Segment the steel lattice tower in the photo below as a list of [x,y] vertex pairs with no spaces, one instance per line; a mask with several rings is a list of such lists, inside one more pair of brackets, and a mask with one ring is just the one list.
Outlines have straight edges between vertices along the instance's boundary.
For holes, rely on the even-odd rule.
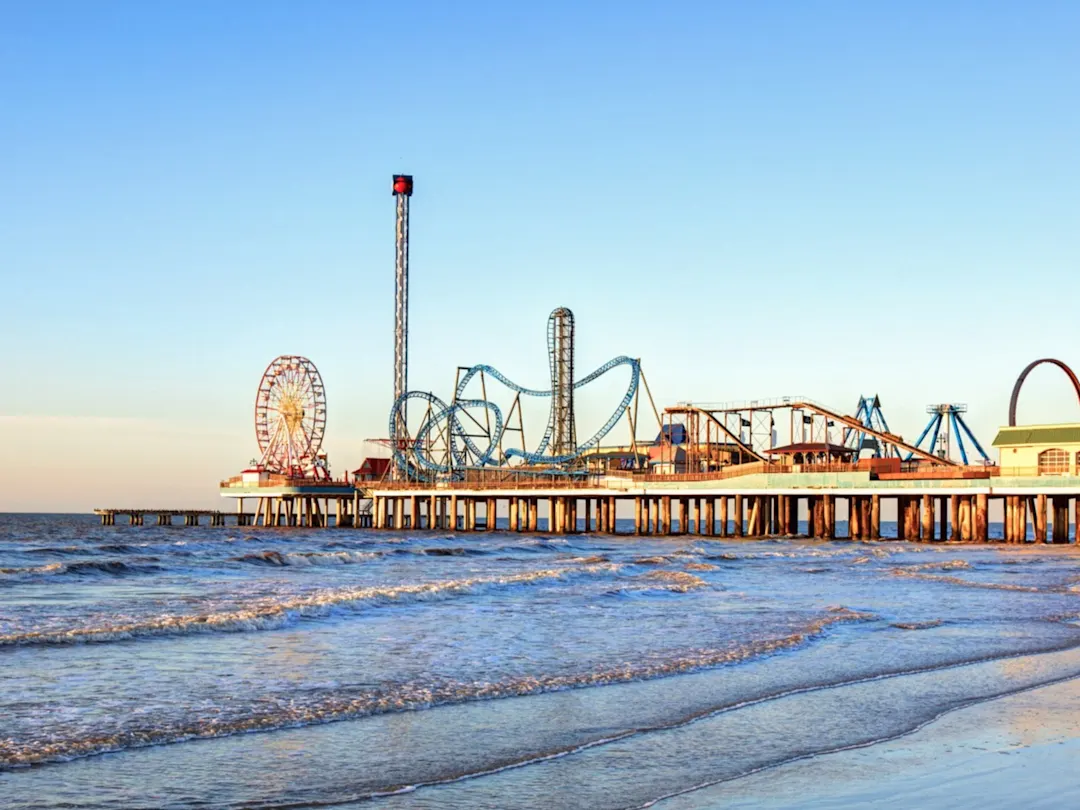
[[548,343],[552,385],[552,401],[550,430],[551,442],[550,455],[557,456],[574,454],[577,448],[574,408],[574,317],[572,311],[563,306],[550,313],[548,325]]
[[[408,269],[409,247],[409,202],[413,189],[412,175],[394,175],[392,188],[396,201],[395,303],[394,360],[394,402],[398,401],[407,391],[408,331]],[[398,412],[397,436],[404,438],[407,434],[405,407],[403,403]]]

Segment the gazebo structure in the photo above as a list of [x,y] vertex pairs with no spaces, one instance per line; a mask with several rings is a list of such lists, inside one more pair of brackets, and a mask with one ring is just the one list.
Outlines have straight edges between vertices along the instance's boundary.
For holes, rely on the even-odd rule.
[[770,456],[778,456],[785,462],[793,466],[798,465],[813,465],[837,463],[850,463],[857,451],[847,446],[825,442],[800,442],[784,446],[771,448],[767,451]]

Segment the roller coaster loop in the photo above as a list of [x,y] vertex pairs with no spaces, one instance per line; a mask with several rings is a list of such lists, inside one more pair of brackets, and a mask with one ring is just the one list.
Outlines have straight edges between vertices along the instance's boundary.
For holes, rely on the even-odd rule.
[[[468,369],[459,381],[453,402],[449,405],[433,394],[425,392],[407,392],[396,400],[391,410],[389,422],[390,435],[396,463],[400,469],[409,471],[411,456],[422,470],[412,470],[429,474],[447,474],[470,467],[474,468],[501,464],[504,460],[496,457],[505,428],[502,412],[495,403],[480,399],[467,399],[463,396],[468,383],[478,374],[488,375],[519,395],[535,397],[552,397],[552,390],[530,389],[515,383],[492,366],[477,365]],[[504,459],[519,458],[529,465],[563,465],[574,460],[598,444],[617,423],[630,405],[638,389],[640,378],[640,363],[635,359],[620,355],[607,362],[588,375],[574,382],[574,389],[582,388],[618,366],[628,366],[631,371],[629,384],[620,402],[611,415],[588,440],[578,445],[573,453],[558,455],[545,454],[551,439],[550,424],[537,448],[531,452],[516,448],[506,449]],[[495,424],[486,448],[479,447],[467,433],[461,422],[462,413],[469,408],[484,408],[492,412]],[[408,399],[418,399],[429,403],[433,410],[413,438],[398,436],[399,413]],[[449,458],[439,461],[431,457],[427,447],[432,434],[444,420],[448,423]]]

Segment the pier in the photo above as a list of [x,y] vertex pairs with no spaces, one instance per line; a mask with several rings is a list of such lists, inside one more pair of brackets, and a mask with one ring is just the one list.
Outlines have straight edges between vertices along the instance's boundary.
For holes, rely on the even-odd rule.
[[[547,388],[520,384],[490,365],[459,366],[445,394],[407,388],[409,205],[414,188],[412,175],[394,175],[395,259],[394,398],[389,410],[388,437],[367,440],[381,448],[348,477],[333,479],[323,443],[327,417],[326,387],[314,362],[297,354],[272,359],[260,379],[255,398],[255,433],[260,456],[241,474],[220,482],[219,495],[236,501],[235,511],[98,509],[104,524],[115,525],[117,514],[140,526],[150,514],[163,526],[182,514],[186,525],[227,525],[273,528],[348,528],[402,531],[492,531],[740,538],[806,537],[824,540],[951,542],[988,543],[992,521],[1003,525],[1001,543],[1076,543],[1080,492],[1080,423],[1017,426],[1017,400],[1026,377],[1044,363],[1065,372],[1080,402],[1080,380],[1062,360],[1041,357],[1024,368],[1013,387],[1007,422],[992,442],[1000,458],[992,460],[965,421],[966,403],[938,402],[925,407],[930,419],[913,443],[889,428],[879,396],[861,396],[850,414],[800,395],[721,404],[684,401],[658,408],[639,357],[619,354],[579,377],[575,345],[577,325],[572,311],[560,305],[549,313],[546,331]],[[612,409],[594,411],[588,434],[574,409],[577,395],[608,374]],[[546,423],[526,428],[522,398],[549,403]]]
[[1080,489],[1079,479],[1034,480],[961,471],[942,479],[881,477],[856,469],[798,473],[765,469],[717,481],[705,476],[606,476],[593,482],[526,488],[455,483],[429,488],[388,483],[366,490],[372,497],[373,528],[394,530],[433,529],[470,532],[494,530],[497,515],[505,518],[501,531],[520,532],[626,534],[660,537],[687,535],[720,538],[805,537],[824,540],[883,540],[883,514],[895,513],[896,539],[920,542],[992,542],[989,533],[991,508],[1003,516],[1004,535],[996,542],[1077,542],[1076,505]]

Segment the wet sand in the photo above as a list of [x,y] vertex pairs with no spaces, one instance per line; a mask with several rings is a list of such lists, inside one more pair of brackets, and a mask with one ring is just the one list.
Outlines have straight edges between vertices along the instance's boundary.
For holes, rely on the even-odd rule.
[[659,802],[656,807],[666,810],[700,810],[704,808],[921,808],[925,810],[952,808],[1055,808],[1080,806],[1080,678],[957,709],[911,735],[864,748],[815,757]]

